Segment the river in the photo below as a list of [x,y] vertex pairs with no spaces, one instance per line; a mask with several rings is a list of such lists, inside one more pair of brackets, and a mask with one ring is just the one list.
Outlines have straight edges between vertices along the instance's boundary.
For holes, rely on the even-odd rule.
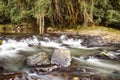
[[[3,41],[1,46],[0,44],[0,66],[4,67],[6,71],[22,71],[26,72],[29,76],[34,76],[41,80],[120,80],[120,59],[119,61],[120,53],[120,48],[119,46],[115,47],[112,44],[111,46],[93,47],[82,46],[81,42],[83,41],[79,35],[74,36],[62,35],[53,35],[47,34],[43,36],[35,35],[12,35],[1,35],[0,37]],[[29,68],[24,64],[26,57],[30,56],[31,55],[36,54],[41,51],[44,52],[45,52],[49,55],[51,55],[56,48],[67,49],[69,49],[71,52],[72,60],[71,64],[72,68],[67,68],[71,70],[62,70],[60,75],[59,71],[56,76],[54,72],[52,73],[45,74],[43,75],[39,75],[35,73],[30,73],[30,68]],[[65,72],[66,73],[68,77],[65,76]],[[61,75],[64,74],[64,76]]]

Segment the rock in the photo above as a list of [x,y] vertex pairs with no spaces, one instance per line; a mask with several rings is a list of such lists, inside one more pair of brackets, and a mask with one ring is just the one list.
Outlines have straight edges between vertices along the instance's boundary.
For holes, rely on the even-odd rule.
[[[5,73],[0,73],[0,80],[15,80],[13,79],[17,76],[22,76],[23,74],[19,72],[3,72]],[[16,80],[20,80],[22,79],[18,79]]]
[[43,74],[48,73],[54,70],[55,69],[59,68],[57,67],[59,66],[55,65],[47,64],[49,65],[44,65],[35,67],[34,70],[39,74]]
[[103,39],[99,36],[89,36],[84,38],[82,43],[80,43],[84,46],[87,46],[92,47],[105,45],[105,43]]
[[56,64],[63,67],[67,67],[70,66],[71,62],[72,59],[70,54],[71,52],[69,50],[65,49],[55,49],[53,55],[52,53],[51,64]]
[[31,77],[33,76],[29,76],[27,73],[21,72],[2,72],[4,73],[0,73],[0,80],[41,80],[39,79],[35,79]]
[[38,52],[40,53],[27,57],[27,65],[30,66],[35,66],[39,65],[50,64],[47,54],[44,52]]
[[5,71],[4,67],[0,66],[0,73],[4,72]]
[[117,60],[118,59],[118,55],[114,52],[103,50],[105,51],[100,51],[102,52],[92,54],[87,57],[86,58],[86,59],[90,58],[94,58],[107,60]]

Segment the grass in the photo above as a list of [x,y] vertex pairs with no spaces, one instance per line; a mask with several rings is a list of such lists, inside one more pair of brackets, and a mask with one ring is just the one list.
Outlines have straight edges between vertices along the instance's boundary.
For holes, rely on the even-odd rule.
[[115,29],[102,26],[95,26],[93,27],[82,27],[79,31],[80,34],[85,34],[94,35],[98,35],[102,37],[104,39],[111,42],[116,42],[120,41],[120,30]]

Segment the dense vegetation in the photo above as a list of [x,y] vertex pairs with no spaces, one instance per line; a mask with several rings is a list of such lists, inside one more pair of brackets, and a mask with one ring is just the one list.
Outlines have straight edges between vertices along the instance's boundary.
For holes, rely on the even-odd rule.
[[53,26],[61,28],[69,27],[76,28],[80,26],[80,25],[87,26],[101,25],[106,26],[111,26],[114,28],[120,28],[120,0],[0,0],[0,23],[4,24],[5,23],[10,23],[19,24],[24,22],[25,23],[31,23],[35,25],[39,25],[40,26],[45,24],[45,26]]

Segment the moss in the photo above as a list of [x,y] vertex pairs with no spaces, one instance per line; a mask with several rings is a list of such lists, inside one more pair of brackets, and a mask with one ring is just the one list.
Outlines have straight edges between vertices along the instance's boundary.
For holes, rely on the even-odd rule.
[[3,41],[1,40],[0,40],[0,44],[1,46]]

